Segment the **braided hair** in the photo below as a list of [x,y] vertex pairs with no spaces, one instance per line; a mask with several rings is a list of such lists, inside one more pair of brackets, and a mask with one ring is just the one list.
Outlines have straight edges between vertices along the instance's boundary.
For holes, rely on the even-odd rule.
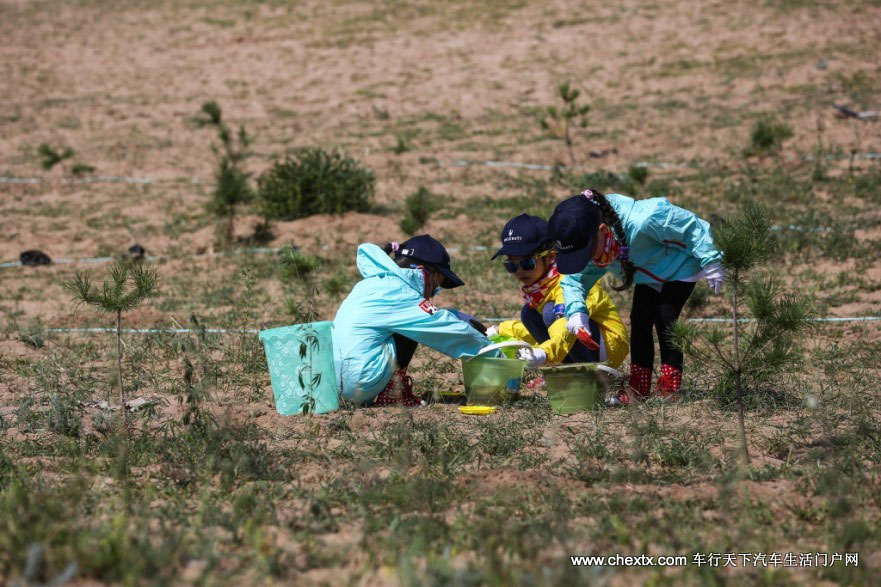
[[611,227],[621,247],[621,253],[618,259],[620,261],[624,275],[624,280],[622,284],[618,286],[613,286],[613,290],[620,291],[628,289],[633,281],[635,271],[635,267],[629,259],[628,253],[629,249],[626,235],[624,231],[622,223],[617,213],[608,200],[605,195],[596,190],[589,189],[582,193],[601,209],[603,222]]

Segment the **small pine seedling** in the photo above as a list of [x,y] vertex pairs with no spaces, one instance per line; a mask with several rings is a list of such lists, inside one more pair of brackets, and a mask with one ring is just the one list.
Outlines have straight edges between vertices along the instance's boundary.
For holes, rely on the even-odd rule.
[[215,176],[216,186],[211,200],[208,205],[208,210],[219,218],[224,218],[228,221],[222,228],[223,240],[228,243],[232,242],[234,233],[234,218],[237,205],[250,203],[254,196],[254,191],[249,182],[250,174],[245,173],[240,167],[240,163],[247,157],[247,149],[252,140],[241,125],[235,140],[231,129],[223,122],[221,108],[214,100],[203,104],[201,112],[204,116],[194,119],[199,127],[211,126],[216,128],[223,149]]
[[289,283],[296,279],[299,280],[307,280],[311,272],[315,270],[320,264],[321,260],[317,257],[303,252],[300,248],[293,244],[291,244],[282,248],[279,252],[279,276],[283,283]]
[[341,214],[347,211],[369,211],[375,191],[375,173],[341,151],[326,151],[321,148],[304,148],[275,163],[272,168],[261,174],[257,181],[260,208],[265,217],[289,220],[317,214]]
[[429,217],[438,207],[437,197],[422,185],[418,190],[407,197],[405,201],[405,215],[400,224],[401,229],[406,233],[412,235],[422,228],[428,220]]
[[572,127],[576,124],[583,128],[588,124],[587,114],[592,107],[588,104],[581,105],[576,102],[581,92],[576,88],[571,88],[567,81],[558,86],[558,95],[563,103],[562,109],[555,106],[548,106],[543,114],[538,118],[542,129],[555,131],[563,135],[572,165],[577,163],[573,149]]
[[791,127],[784,123],[779,124],[764,120],[759,120],[752,128],[750,139],[750,144],[744,151],[744,156],[760,156],[776,154],[780,151],[784,142],[793,136],[793,132]]
[[[750,277],[751,272],[774,253],[770,222],[764,210],[754,204],[748,204],[738,218],[713,226],[714,243],[723,256],[721,263],[727,272],[726,289],[730,300],[732,316],[731,339],[719,326],[700,333],[695,327],[680,321],[673,325],[672,333],[677,345],[685,352],[717,368],[721,376],[719,390],[724,392],[728,383],[733,382],[737,407],[741,449],[746,464],[750,461],[745,428],[744,395],[798,363],[802,356],[798,343],[802,334],[809,326],[813,312],[810,301],[791,292],[784,292],[777,280],[769,276]],[[754,321],[747,323],[744,319],[744,303]]]
[[41,165],[44,170],[50,170],[56,165],[68,159],[72,158],[75,154],[74,150],[68,146],[60,152],[44,142],[38,146],[38,153],[41,158]]
[[398,154],[402,154],[410,151],[413,149],[409,143],[407,135],[400,133],[396,133],[396,145],[391,149],[393,153]]
[[74,163],[71,169],[71,174],[78,176],[94,173],[96,169],[94,166],[88,164],[82,163]]
[[640,186],[644,186],[648,178],[649,174],[649,169],[645,166],[631,165],[628,171],[628,178],[635,182]]
[[100,289],[93,289],[91,279],[88,274],[76,272],[72,282],[65,284],[65,288],[73,294],[74,301],[79,304],[83,303],[97,307],[102,312],[116,314],[116,353],[120,400],[120,405],[123,415],[125,427],[128,430],[128,422],[122,368],[121,322],[123,313],[134,308],[155,291],[158,279],[158,273],[153,267],[146,267],[140,263],[123,262],[117,261],[108,268],[110,281],[104,281]]

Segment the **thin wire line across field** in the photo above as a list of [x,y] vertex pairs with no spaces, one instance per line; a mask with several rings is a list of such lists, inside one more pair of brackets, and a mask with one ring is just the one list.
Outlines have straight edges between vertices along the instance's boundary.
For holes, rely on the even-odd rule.
[[[134,177],[120,176],[96,176],[54,180],[38,177],[19,177],[5,176],[0,178],[0,184],[52,184],[71,185],[105,183],[149,184],[166,183],[189,184],[206,184],[210,182],[200,178],[191,177],[173,178]],[[576,169],[587,169],[587,166],[552,165],[535,163],[505,161],[457,159],[445,162],[449,165],[463,167],[480,167],[520,169],[546,171]],[[706,166],[696,161],[686,162],[640,161],[631,164],[635,167],[651,167],[663,169],[676,169],[701,168]],[[874,160],[881,159],[881,153],[875,152],[853,154],[853,160]],[[849,159],[852,155],[844,154],[828,154],[823,157],[824,160],[840,160]],[[806,161],[813,161],[817,157],[810,155],[801,158]],[[438,160],[437,163],[446,163]]]
[[[123,328],[120,332],[128,334],[176,334],[199,333],[222,334],[257,334],[260,329],[233,329],[211,328],[200,329],[178,328]],[[94,333],[114,333],[117,329],[110,327],[58,327],[46,329],[51,333],[89,334]],[[861,317],[823,317],[811,319],[810,321],[823,323],[850,322],[872,322],[881,321],[881,316],[863,316]],[[718,323],[732,323],[732,318],[690,318],[685,321],[701,323],[713,322]],[[485,317],[478,319],[485,322],[503,322],[511,318]],[[740,322],[754,322],[754,319],[741,319]]]

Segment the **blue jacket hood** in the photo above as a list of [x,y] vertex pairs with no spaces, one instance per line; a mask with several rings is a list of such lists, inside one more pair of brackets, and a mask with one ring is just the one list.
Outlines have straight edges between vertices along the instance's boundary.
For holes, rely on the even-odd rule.
[[358,246],[356,257],[356,265],[361,275],[365,278],[389,276],[400,280],[415,291],[421,296],[425,290],[424,274],[422,270],[403,268],[399,267],[390,256],[377,245],[368,243]]

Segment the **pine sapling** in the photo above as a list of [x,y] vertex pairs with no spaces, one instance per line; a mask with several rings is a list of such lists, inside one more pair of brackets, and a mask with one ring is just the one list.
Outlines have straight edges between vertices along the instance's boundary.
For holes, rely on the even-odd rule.
[[589,123],[586,116],[592,107],[587,104],[580,105],[576,102],[581,92],[576,88],[571,88],[567,81],[558,86],[558,94],[563,103],[562,109],[555,106],[548,106],[545,111],[538,119],[543,129],[559,132],[563,135],[570,159],[573,165],[577,163],[573,149],[572,127],[576,124],[583,128]]
[[55,149],[46,143],[41,143],[38,148],[38,153],[41,158],[41,165],[44,170],[50,170],[56,165],[68,159],[72,158],[75,154],[74,150],[68,146],[60,151]]
[[321,265],[321,258],[304,252],[297,246],[292,243],[282,248],[279,252],[279,276],[282,282],[289,283],[295,280],[300,280],[307,281],[311,273]]
[[350,157],[340,150],[328,151],[321,148],[303,148],[277,162],[257,179],[260,209],[266,218],[291,220],[317,214],[342,214],[348,211],[364,212],[370,210],[375,192],[375,171],[361,165],[359,161]]
[[232,242],[234,231],[234,218],[237,206],[249,203],[255,195],[249,181],[250,175],[241,170],[241,164],[247,156],[247,149],[252,140],[241,125],[235,139],[231,129],[223,122],[221,109],[216,102],[210,101],[203,104],[201,112],[205,116],[195,119],[199,127],[211,126],[217,129],[222,148],[215,177],[216,185],[212,198],[208,205],[208,210],[220,218],[226,218],[226,223],[223,229],[223,241]]
[[793,136],[793,132],[791,127],[784,123],[779,123],[769,120],[760,120],[756,122],[751,131],[749,146],[744,151],[745,157],[756,156],[775,155],[779,153],[782,148],[784,142]]
[[407,197],[405,201],[405,214],[400,223],[401,229],[408,234],[413,235],[424,226],[431,214],[440,206],[437,197],[426,188],[421,185],[418,190]]
[[[41,165],[44,170],[50,170],[60,164],[63,170],[66,168],[65,161],[71,160],[75,156],[75,152],[72,148],[68,147],[58,150],[45,143],[41,143],[38,147],[37,151],[41,159]],[[68,171],[75,176],[83,175],[95,172],[95,167],[86,163],[78,162],[74,162]]]
[[128,429],[128,421],[122,367],[121,321],[123,313],[134,308],[155,291],[159,273],[153,267],[145,267],[141,263],[121,262],[117,261],[109,267],[110,281],[104,281],[100,289],[93,289],[90,275],[83,273],[76,273],[72,282],[65,284],[65,288],[73,294],[75,302],[94,306],[103,312],[115,314],[116,322],[116,356],[121,410],[123,414],[125,428]]
[[[745,395],[782,374],[786,368],[796,366],[801,359],[799,336],[809,325],[812,312],[810,301],[784,290],[775,277],[766,275],[752,276],[753,270],[772,255],[774,245],[769,218],[761,208],[748,203],[740,217],[714,226],[713,237],[716,248],[723,253],[722,264],[727,273],[726,290],[731,305],[732,325],[729,337],[721,327],[713,327],[705,332],[681,321],[673,325],[674,340],[683,351],[716,368],[720,378],[718,389],[725,391],[731,383],[735,392],[741,449],[745,463],[750,462],[745,426]],[[752,318],[744,317],[747,309]]]

